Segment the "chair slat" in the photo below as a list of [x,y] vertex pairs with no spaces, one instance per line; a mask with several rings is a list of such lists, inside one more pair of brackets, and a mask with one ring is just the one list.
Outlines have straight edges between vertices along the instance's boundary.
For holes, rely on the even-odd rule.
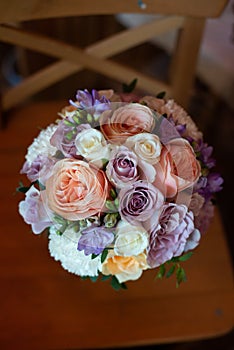
[[[134,47],[144,42],[153,36],[175,29],[181,28],[184,21],[184,17],[173,16],[159,19],[132,29],[126,30],[107,38],[92,45],[85,50],[86,52],[95,56],[95,57],[106,58],[119,53],[129,48]],[[72,74],[76,73],[84,68],[82,65],[69,62],[70,61],[59,61],[39,71],[25,79],[21,83],[5,92],[2,97],[2,109],[5,111],[15,106],[23,100]],[[158,85],[158,88],[164,89],[165,86]],[[169,90],[167,86],[167,91]]]
[[214,0],[210,1],[198,0],[179,0],[175,1],[169,0],[145,0],[146,8],[143,10],[139,7],[136,0],[98,0],[98,2],[95,0],[59,0],[55,1],[41,0],[20,0],[20,7],[18,0],[0,1],[0,22],[19,21],[47,18],[83,15],[100,14],[129,13],[159,13],[168,15],[172,14],[185,15],[199,17],[217,17],[222,11],[228,0]]

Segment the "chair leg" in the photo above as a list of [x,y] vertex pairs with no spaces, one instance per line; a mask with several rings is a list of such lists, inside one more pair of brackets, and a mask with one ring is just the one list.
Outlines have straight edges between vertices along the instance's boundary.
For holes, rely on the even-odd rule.
[[197,59],[205,22],[205,19],[195,18],[186,18],[183,29],[180,32],[178,38],[177,47],[175,51],[175,54],[172,60],[171,78],[172,92],[172,97],[185,108],[187,108],[190,96],[191,90],[196,72]]

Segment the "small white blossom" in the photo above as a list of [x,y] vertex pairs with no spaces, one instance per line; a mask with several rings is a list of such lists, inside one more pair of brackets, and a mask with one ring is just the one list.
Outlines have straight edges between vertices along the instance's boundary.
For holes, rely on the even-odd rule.
[[71,273],[82,276],[97,276],[98,272],[101,268],[101,262],[100,257],[96,257],[95,259],[91,259],[91,255],[86,256],[83,251],[78,251],[77,249],[78,241],[80,234],[71,229],[67,229],[61,236],[56,233],[56,228],[51,226],[50,230],[49,241],[49,250],[51,255],[56,261],[60,261],[63,268]]
[[51,124],[46,129],[41,131],[38,136],[39,137],[35,138],[31,145],[28,148],[27,153],[25,157],[29,164],[30,165],[36,158],[39,154],[42,154],[46,156],[52,156],[56,153],[57,149],[53,146],[50,143],[51,136],[52,136],[57,128],[57,125]]

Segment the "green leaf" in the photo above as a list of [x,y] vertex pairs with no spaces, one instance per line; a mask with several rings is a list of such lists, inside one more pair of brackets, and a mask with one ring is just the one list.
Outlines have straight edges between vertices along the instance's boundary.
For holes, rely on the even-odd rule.
[[91,123],[93,122],[93,118],[91,114],[89,113],[88,113],[86,118],[87,118],[88,123],[92,124]]
[[89,277],[90,276],[80,276],[81,280],[87,280]]
[[183,262],[187,261],[189,258],[190,260],[190,258],[193,254],[193,252],[189,252],[183,255],[178,258],[178,261]]
[[101,280],[104,281],[105,281],[111,278],[113,276],[111,275],[102,275],[102,276]]
[[110,191],[110,196],[111,196],[114,201],[117,197],[117,196],[116,192],[112,187]]
[[176,272],[176,281],[177,279],[176,287],[178,288],[181,283],[186,281],[187,279],[185,271],[181,266],[179,266]]
[[113,288],[114,289],[117,291],[121,289],[127,289],[127,287],[124,283],[120,283],[116,277],[114,276],[113,276],[111,281],[111,285]]
[[108,254],[108,249],[105,248],[102,253],[101,256],[101,262],[102,264],[105,260]]
[[70,122],[70,121],[65,119],[64,121],[63,119],[63,123],[68,126],[74,127],[76,125],[72,122]]
[[73,115],[73,117],[72,117],[74,121],[76,124],[80,124],[80,121],[78,117],[79,116]]
[[98,275],[96,276],[91,276],[89,277],[92,282],[96,282],[97,281],[99,276]]
[[71,141],[74,135],[74,132],[72,131],[68,131],[70,132],[66,133],[65,137],[70,141]]
[[163,91],[159,93],[156,95],[157,98],[162,99],[165,97],[166,93],[167,92]]
[[42,191],[46,189],[45,185],[43,185],[38,179],[36,182],[40,190]]
[[107,208],[108,209],[112,212],[116,212],[117,210],[117,209],[113,201],[109,200],[107,200],[105,204]]
[[162,264],[159,268],[159,270],[156,276],[156,279],[162,279],[164,277],[166,270],[166,269],[164,264]]
[[174,273],[176,266],[174,263],[167,272],[166,274],[166,278],[168,278]]
[[16,189],[17,192],[26,193],[30,188],[31,187],[22,186],[18,186]]
[[100,255],[98,254],[94,254],[94,252],[91,256],[91,259],[94,259],[98,257]]
[[122,88],[124,93],[128,93],[132,92],[135,88],[137,83],[137,79],[136,78],[129,84],[122,83],[124,84],[122,84]]

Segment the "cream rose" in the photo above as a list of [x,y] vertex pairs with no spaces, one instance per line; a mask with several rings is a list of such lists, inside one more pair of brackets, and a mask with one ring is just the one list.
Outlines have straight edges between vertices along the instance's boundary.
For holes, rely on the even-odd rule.
[[141,133],[130,137],[126,140],[125,144],[128,148],[132,149],[135,154],[141,159],[151,164],[155,164],[159,161],[162,147],[162,145],[158,136],[154,134],[145,133]]
[[153,112],[147,107],[137,103],[134,103],[122,106],[113,111],[104,111],[100,117],[100,124],[101,130],[107,140],[112,143],[121,144],[130,136],[140,133],[145,132],[151,132],[154,126],[154,119]]
[[101,159],[109,159],[110,152],[110,148],[101,132],[95,129],[91,128],[83,130],[77,134],[75,141],[76,150],[76,154],[82,156],[89,161],[90,161],[99,167],[101,167],[103,163],[102,163]]
[[74,221],[87,218],[101,212],[106,200],[108,189],[108,183],[104,173],[98,169],[81,160],[66,159],[62,159],[55,164],[51,177],[46,181],[46,189],[44,192],[44,198],[51,210],[60,215],[65,219]]
[[139,254],[144,252],[144,251],[148,245],[148,235],[144,228],[140,227],[134,226],[126,222],[121,220],[118,224],[116,228],[116,240],[114,246],[114,251],[116,255],[127,256],[134,256],[139,255]]
[[116,255],[112,250],[108,255],[102,266],[102,270],[101,272],[105,275],[115,275],[120,283],[125,282],[129,280],[137,280],[142,274],[143,270],[147,269],[148,265],[146,261],[146,255],[143,253],[136,256],[125,257]]

